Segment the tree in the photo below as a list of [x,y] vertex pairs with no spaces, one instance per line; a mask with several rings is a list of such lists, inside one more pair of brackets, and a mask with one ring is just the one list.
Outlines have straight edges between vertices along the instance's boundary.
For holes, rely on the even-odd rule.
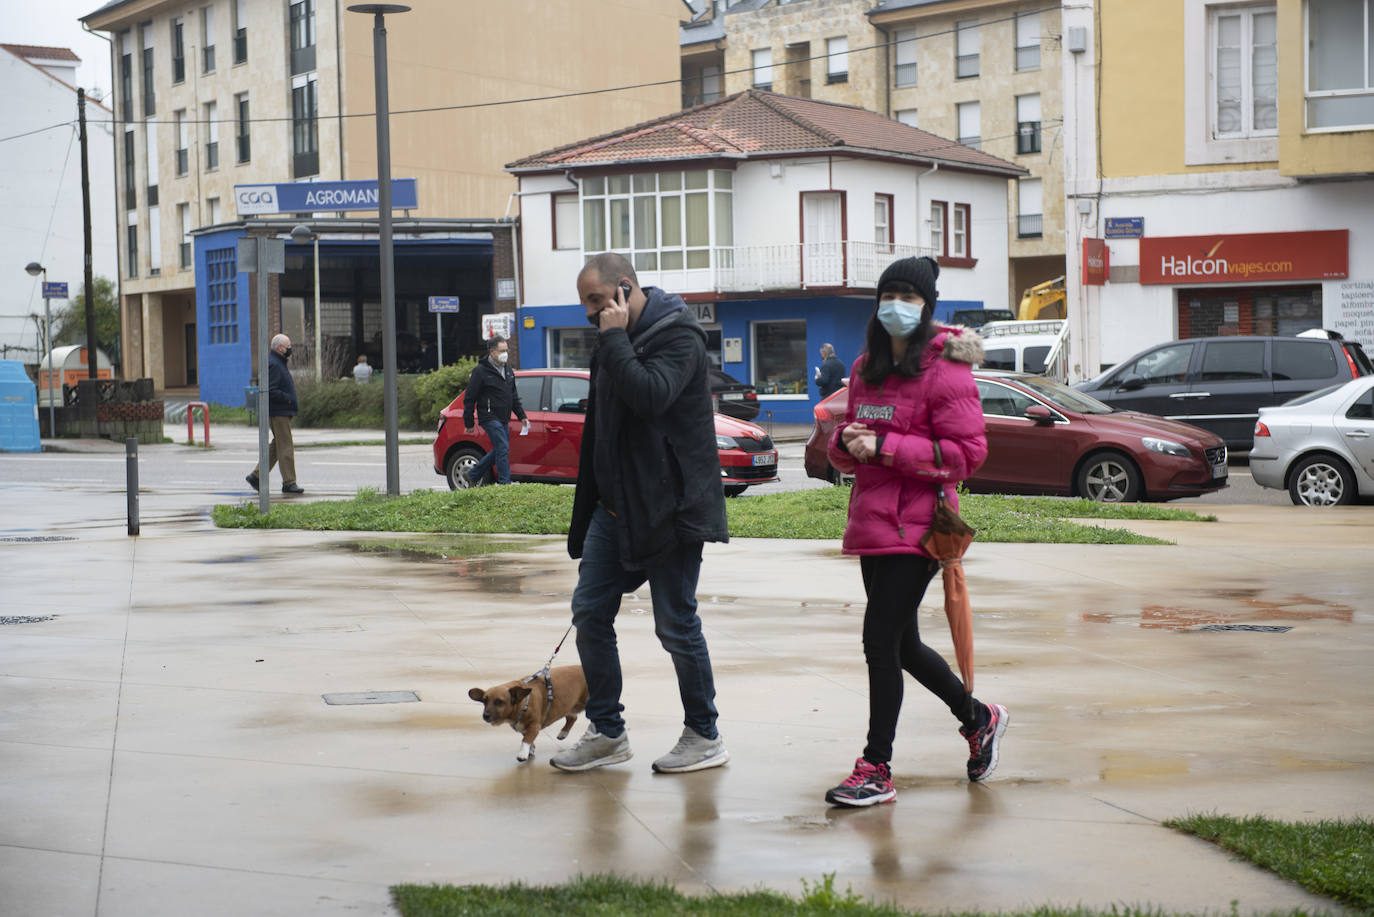
[[[94,302],[96,339],[97,347],[105,352],[113,364],[118,365],[120,361],[120,320],[114,282],[108,278],[98,275],[93,278],[95,294]],[[53,341],[55,346],[70,345],[83,345],[87,344],[85,314],[85,291],[83,286],[82,292],[54,317]]]

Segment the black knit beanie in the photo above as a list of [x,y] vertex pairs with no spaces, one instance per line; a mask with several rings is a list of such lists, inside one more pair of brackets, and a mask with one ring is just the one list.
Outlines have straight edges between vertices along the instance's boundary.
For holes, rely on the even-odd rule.
[[939,265],[934,259],[928,256],[902,258],[890,264],[883,272],[877,284],[876,298],[880,300],[885,286],[898,281],[910,284],[921,296],[925,302],[923,313],[927,315],[932,314],[938,297],[935,281],[939,273]]

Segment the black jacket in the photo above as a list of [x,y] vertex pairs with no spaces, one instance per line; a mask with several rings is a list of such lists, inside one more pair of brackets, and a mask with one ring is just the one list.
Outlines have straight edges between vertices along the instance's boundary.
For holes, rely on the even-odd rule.
[[273,349],[269,354],[268,380],[269,396],[269,417],[294,417],[298,412],[298,400],[293,378],[288,368],[286,358]]
[[526,415],[516,389],[514,371],[507,366],[495,367],[489,358],[483,358],[471,372],[464,400],[464,426],[470,428],[474,426],[474,414],[479,422],[483,424],[493,420],[509,424],[512,412],[524,422]]
[[709,385],[705,333],[678,297],[649,286],[644,290],[649,299],[632,336],[621,329],[600,332],[591,367],[591,392],[582,440],[568,549],[574,559],[582,556],[585,537],[598,501],[613,512],[617,521],[622,565],[631,570],[653,566],[682,544],[729,541]]
[[842,361],[833,354],[825,359],[820,367],[816,382],[822,398],[829,396],[842,387],[846,369]]

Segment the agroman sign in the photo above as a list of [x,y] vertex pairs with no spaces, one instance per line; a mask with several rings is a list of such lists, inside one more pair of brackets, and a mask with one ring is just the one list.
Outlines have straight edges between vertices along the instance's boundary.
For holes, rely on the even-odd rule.
[[[339,181],[236,185],[234,191],[237,213],[242,216],[283,213],[299,213],[333,211],[379,211],[379,181]],[[418,206],[416,178],[392,179],[392,209],[413,209]]]
[[1233,234],[1181,237],[1145,237],[1140,240],[1139,283],[1144,284],[1223,283],[1249,283],[1271,281],[1338,279],[1348,277],[1349,230],[1326,230],[1305,232]]

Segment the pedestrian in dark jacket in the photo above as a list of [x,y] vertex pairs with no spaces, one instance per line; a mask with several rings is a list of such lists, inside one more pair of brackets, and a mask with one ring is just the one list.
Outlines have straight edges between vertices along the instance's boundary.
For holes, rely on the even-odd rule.
[[[288,367],[287,360],[292,352],[291,340],[284,334],[278,334],[271,339],[271,351],[268,356],[268,390],[269,422],[272,438],[269,449],[268,474],[279,461],[283,481],[281,492],[291,494],[305,493],[297,484],[291,421],[298,412],[298,401],[293,378]],[[256,492],[260,484],[260,468],[256,467],[245,478]]]
[[514,371],[508,367],[509,347],[506,338],[498,336],[488,340],[488,356],[472,370],[464,400],[464,427],[468,434],[475,433],[474,418],[480,424],[492,442],[492,449],[464,475],[468,486],[476,486],[495,465],[498,484],[511,484],[511,476],[509,459],[510,419],[513,412],[522,421],[522,435],[528,432],[529,423],[516,388]]
[[729,759],[718,730],[713,674],[695,598],[703,543],[729,540],[708,376],[705,334],[680,298],[653,287],[640,289],[633,267],[620,255],[607,253],[593,257],[578,276],[579,298],[599,333],[591,364],[591,387],[568,543],[570,556],[582,559],[571,605],[580,659],[588,681],[587,731],[574,747],[554,756],[551,763],[562,770],[581,771],[629,760],[631,753],[620,703],[622,678],[614,625],[623,594],[649,582],[657,637],[674,662],[684,713],[684,730],[673,749],[652,764],[656,772],[679,773],[719,766]]
[[833,344],[825,343],[820,346],[820,355],[823,362],[817,369],[815,379],[821,399],[824,399],[842,387],[845,374],[845,368],[842,362],[835,354]]

